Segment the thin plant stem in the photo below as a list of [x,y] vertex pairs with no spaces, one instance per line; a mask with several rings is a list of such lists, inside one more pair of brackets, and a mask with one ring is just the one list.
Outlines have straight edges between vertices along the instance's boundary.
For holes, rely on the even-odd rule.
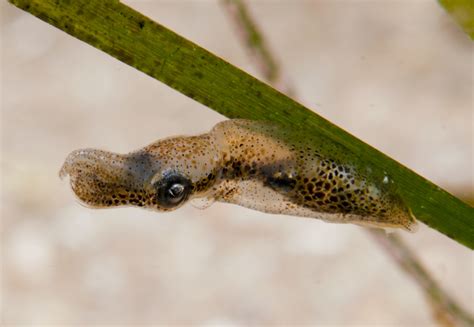
[[260,31],[258,26],[244,2],[240,1],[226,0],[221,1],[229,18],[234,22],[236,32],[244,44],[246,49],[266,81],[270,82],[272,86],[290,96],[294,96],[294,92],[288,81],[284,76],[276,58],[273,56],[268,44]]
[[372,237],[392,258],[403,271],[405,271],[420,288],[432,309],[434,319],[442,326],[474,326],[474,319],[471,314],[466,311],[458,305],[450,295],[444,290],[440,286],[431,276],[427,270],[413,252],[397,234],[388,234],[382,230],[371,229],[367,231]]

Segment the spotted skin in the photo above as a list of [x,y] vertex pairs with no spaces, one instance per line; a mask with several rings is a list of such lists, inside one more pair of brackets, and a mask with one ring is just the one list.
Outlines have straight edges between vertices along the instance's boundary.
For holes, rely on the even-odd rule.
[[[357,224],[366,226],[414,230],[416,222],[410,211],[402,202],[391,179],[387,176],[374,173],[370,167],[361,168],[354,165],[342,148],[321,147],[313,149],[314,140],[291,141],[291,134],[274,124],[244,120],[227,120],[216,125],[209,133],[190,137],[177,137],[161,140],[126,155],[91,149],[77,150],[69,155],[60,172],[61,178],[69,174],[71,186],[77,196],[85,205],[96,208],[130,205],[161,211],[175,210],[187,201],[205,200],[206,206],[214,201],[233,203],[264,212],[318,218],[331,222]],[[170,199],[169,187],[177,183],[185,185],[174,189],[184,190],[179,198]]]

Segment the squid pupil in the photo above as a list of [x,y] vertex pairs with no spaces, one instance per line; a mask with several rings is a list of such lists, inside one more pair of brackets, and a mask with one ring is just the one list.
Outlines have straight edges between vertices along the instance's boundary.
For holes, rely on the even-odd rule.
[[169,188],[168,192],[171,196],[172,198],[176,198],[180,197],[183,194],[184,190],[184,186],[181,184],[175,183]]

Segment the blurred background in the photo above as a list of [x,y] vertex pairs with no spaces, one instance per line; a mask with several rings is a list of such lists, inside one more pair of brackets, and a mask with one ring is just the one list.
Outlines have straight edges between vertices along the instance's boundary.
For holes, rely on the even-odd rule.
[[[269,324],[368,325],[433,326],[430,308],[416,286],[360,227],[328,224],[320,221],[265,214],[231,205],[218,203],[203,211],[188,205],[172,213],[160,214],[132,208],[97,210],[86,209],[77,203],[66,181],[60,181],[57,174],[67,154],[76,148],[93,147],[125,153],[164,137],[205,132],[225,118],[147,76],[2,1],[1,7],[1,222],[1,319],[7,324],[186,324],[239,326]],[[465,199],[473,199],[473,45],[435,1],[294,1],[276,1],[249,1],[250,9],[295,88],[295,95],[308,107],[456,195]],[[155,1],[125,1],[132,7],[255,76],[260,76],[240,41],[233,26],[219,1]],[[466,309],[474,311],[474,259],[473,252],[423,225],[417,234],[401,233],[433,275]]]

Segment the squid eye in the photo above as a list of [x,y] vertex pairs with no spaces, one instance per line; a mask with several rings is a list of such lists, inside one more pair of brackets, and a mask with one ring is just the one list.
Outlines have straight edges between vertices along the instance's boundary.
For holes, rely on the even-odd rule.
[[187,199],[190,193],[191,189],[191,184],[190,180],[183,176],[178,173],[173,172],[165,175],[162,179],[158,181],[155,185],[157,191],[156,195],[156,199],[159,205],[164,208],[172,208],[177,206],[183,202]]

